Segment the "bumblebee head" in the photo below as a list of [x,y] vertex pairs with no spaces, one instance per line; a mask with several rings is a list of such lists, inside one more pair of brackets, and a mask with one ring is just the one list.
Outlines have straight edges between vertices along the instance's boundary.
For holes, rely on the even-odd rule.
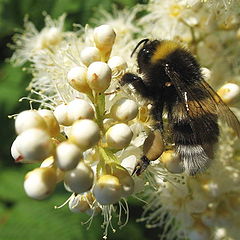
[[140,74],[142,72],[149,67],[151,63],[151,59],[156,49],[159,44],[159,41],[157,40],[150,41],[149,39],[144,39],[140,41],[135,48],[132,53],[131,56],[134,54],[139,47],[140,46],[143,44],[143,45],[139,51],[137,55],[137,60]]

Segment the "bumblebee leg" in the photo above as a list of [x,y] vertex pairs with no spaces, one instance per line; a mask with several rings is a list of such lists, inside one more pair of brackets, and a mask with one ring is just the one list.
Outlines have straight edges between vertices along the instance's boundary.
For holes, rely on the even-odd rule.
[[150,161],[146,156],[142,156],[144,157],[141,157],[140,161],[139,161],[134,169],[133,173],[131,174],[134,175],[136,174],[137,176],[141,175],[142,172],[147,168],[150,163]]
[[160,130],[162,134],[163,130],[163,121],[162,117],[163,109],[163,101],[158,101],[157,103],[153,104],[153,106],[151,110],[151,115],[155,118],[153,119],[157,122],[156,123],[154,126],[155,128]]
[[151,96],[151,91],[144,83],[142,78],[134,74],[130,73],[125,73],[122,78],[120,82],[121,85],[123,86],[127,84],[131,84],[142,97],[150,98]]

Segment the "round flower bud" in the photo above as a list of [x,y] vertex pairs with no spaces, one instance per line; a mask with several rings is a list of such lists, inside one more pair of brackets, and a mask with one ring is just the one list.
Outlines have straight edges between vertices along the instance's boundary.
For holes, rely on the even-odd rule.
[[84,151],[96,145],[100,138],[100,131],[98,126],[93,120],[83,119],[84,120],[79,120],[74,123],[71,129],[70,136],[70,141],[71,141],[76,144],[80,147],[82,151]]
[[87,76],[87,81],[91,89],[97,92],[103,92],[109,87],[112,75],[110,67],[105,63],[103,62],[94,62],[88,67]]
[[54,157],[52,156],[50,157],[49,157],[42,162],[40,166],[40,168],[54,168],[56,172],[57,182],[58,183],[62,181],[64,176],[64,172],[58,168],[56,166],[54,161]]
[[15,162],[23,162],[23,160],[24,160],[19,151],[18,152],[16,145],[17,147],[17,143],[16,142],[18,138],[16,138],[12,144],[11,149],[11,154],[12,156],[15,160]]
[[54,160],[53,156],[51,156],[49,157],[42,162],[40,166],[40,168],[41,168],[52,167],[50,168],[54,167]]
[[102,205],[114,204],[114,203],[118,202],[121,198],[122,192],[122,188],[118,178],[114,176],[110,175],[102,175],[97,181],[93,189],[93,194],[95,197],[98,203],[99,203]]
[[63,142],[59,144],[56,149],[56,153],[55,158],[57,166],[62,170],[65,171],[73,169],[77,166],[79,162],[82,158],[82,153],[78,147],[74,144],[67,142]]
[[68,118],[71,122],[75,122],[76,120],[85,119],[93,119],[94,117],[94,112],[93,108],[87,101],[80,99],[76,99],[72,101],[67,105],[68,109],[67,108],[68,114]]
[[41,161],[47,158],[51,154],[53,146],[50,138],[48,134],[44,131],[40,129],[33,128],[28,130],[27,130],[22,133],[17,137],[16,142],[16,148],[23,158],[25,162]]
[[127,64],[125,60],[122,57],[118,56],[114,56],[112,57],[108,60],[108,64],[111,69],[113,72],[117,72],[125,70],[127,68]]
[[52,111],[44,109],[40,110],[38,110],[38,112],[40,115],[45,121],[47,126],[48,132],[50,136],[56,136],[60,134],[60,128],[57,120],[54,115]]
[[99,49],[95,47],[87,47],[83,49],[80,54],[80,57],[83,63],[87,66],[88,66],[92,63],[98,61],[102,60],[101,59],[101,57]]
[[111,49],[116,37],[116,34],[112,27],[109,25],[102,25],[100,26],[95,28],[94,30],[93,37],[94,35],[94,40],[96,47],[100,49],[100,50]]
[[64,180],[65,183],[69,188],[72,192],[77,193],[82,193],[87,191],[91,189],[92,185],[93,185],[94,175],[93,171],[90,166],[81,161],[75,169],[68,171],[65,173]]
[[87,74],[87,68],[85,67],[77,66],[72,68],[71,68],[67,75],[67,79],[70,85],[75,89],[81,92],[86,93],[90,91],[91,90],[88,85],[86,76]]
[[25,177],[24,185],[24,189],[27,195],[32,198],[35,199],[40,200],[44,199],[50,195],[54,190],[56,185],[56,179],[57,181],[55,169],[51,168],[37,168],[32,171],[29,172]]
[[110,111],[112,117],[117,120],[122,121],[129,121],[133,119],[137,116],[138,112],[138,105],[133,100],[125,98],[121,98],[113,105]]
[[15,123],[15,127],[17,134],[20,134],[25,131],[32,128],[36,128],[46,130],[47,128],[46,122],[44,120],[39,114],[37,111],[33,110],[28,110],[21,112],[16,118]]
[[228,104],[233,103],[240,95],[240,89],[239,85],[232,83],[226,83],[228,84],[224,84],[217,92],[218,94],[225,103]]
[[176,152],[172,150],[170,150],[163,152],[163,154],[161,155],[161,159],[160,159],[164,166],[169,172],[174,173],[182,173],[184,170],[182,166],[181,161],[179,156]]
[[107,143],[110,148],[118,149],[122,149],[126,147],[130,144],[133,134],[130,128],[127,124],[121,123],[119,124],[117,124],[109,128],[107,132],[106,133],[106,141]]
[[134,191],[134,181],[126,169],[120,165],[116,165],[111,168],[112,175],[118,178],[120,183],[122,187],[122,191],[121,196],[123,197],[127,197],[131,195]]
[[54,115],[55,116],[57,120],[60,125],[69,126],[73,123],[72,122],[69,118],[68,115],[68,106],[66,104],[63,104],[59,105],[55,108]]

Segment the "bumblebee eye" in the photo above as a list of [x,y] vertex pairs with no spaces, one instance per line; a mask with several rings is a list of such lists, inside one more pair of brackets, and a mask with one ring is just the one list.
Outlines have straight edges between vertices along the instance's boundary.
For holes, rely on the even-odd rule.
[[151,53],[149,49],[143,48],[139,53],[139,61],[144,64],[150,63],[149,62],[151,56]]

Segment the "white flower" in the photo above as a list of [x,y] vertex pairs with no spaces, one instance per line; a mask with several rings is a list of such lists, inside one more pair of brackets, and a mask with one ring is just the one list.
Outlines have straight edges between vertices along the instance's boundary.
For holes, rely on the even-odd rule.
[[[180,174],[182,169],[179,157],[166,150],[160,159],[155,160],[160,154],[153,154],[148,169],[139,177],[131,177],[138,160],[145,154],[152,153],[153,144],[148,147],[149,135],[154,125],[150,115],[152,103],[141,98],[131,86],[120,86],[119,82],[126,71],[137,73],[137,63],[135,57],[130,56],[139,39],[173,39],[187,46],[200,62],[205,79],[212,85],[221,89],[229,89],[228,93],[221,90],[219,93],[227,103],[233,100],[234,112],[240,117],[240,111],[237,105],[239,90],[239,30],[240,19],[238,12],[240,5],[238,1],[223,1],[178,0],[163,1],[151,0],[147,5],[138,5],[130,11],[115,12],[114,18],[109,14],[103,12],[103,19],[97,22],[105,25],[93,29],[89,26],[77,32],[62,32],[63,17],[56,21],[46,17],[47,26],[39,32],[31,23],[26,23],[26,31],[16,37],[16,50],[12,58],[15,63],[21,64],[27,60],[31,62],[33,78],[29,86],[31,93],[26,99],[40,103],[40,109],[49,109],[39,111],[41,121],[34,118],[25,123],[26,118],[16,120],[17,140],[13,143],[11,151],[14,158],[21,162],[43,161],[41,168],[52,169],[56,175],[56,179],[49,185],[39,181],[39,177],[34,178],[38,188],[32,188],[26,179],[26,191],[29,196],[39,199],[49,196],[45,191],[51,184],[50,193],[57,182],[61,182],[64,178],[66,189],[71,192],[76,192],[68,199],[71,211],[91,213],[93,217],[100,210],[104,216],[105,236],[111,223],[112,212],[116,210],[114,204],[118,204],[120,211],[124,210],[128,219],[128,210],[125,198],[134,194],[144,198],[149,202],[144,210],[141,220],[145,221],[148,227],[162,227],[162,239],[209,239],[210,235],[215,240],[227,238],[237,240],[239,233],[239,210],[240,176],[239,151],[237,142],[229,129],[220,123],[224,138],[220,138],[214,161],[206,173],[196,177],[190,177]],[[36,127],[39,132],[47,131],[31,143],[27,140],[18,141],[22,135]],[[27,146],[37,146],[39,142],[39,146],[30,158]],[[75,150],[69,152],[66,148],[60,149],[67,144],[71,144]],[[52,119],[46,121],[46,117],[52,116],[52,110],[58,123]],[[158,151],[163,150],[163,143],[157,142]],[[20,144],[26,141],[25,148]],[[41,143],[47,143],[44,149]],[[80,157],[81,162],[75,167]],[[51,133],[50,128],[56,129]],[[33,134],[29,139],[35,138]],[[146,14],[140,16],[140,12]]]
[[25,62],[34,58],[34,55],[38,54],[42,51],[49,48],[53,48],[61,42],[63,36],[62,32],[63,30],[63,26],[65,15],[63,15],[57,20],[53,20],[48,16],[45,17],[45,22],[46,26],[39,32],[31,22],[26,18],[24,23],[25,29],[22,33],[17,34],[13,37],[16,44],[17,45],[12,47],[16,50],[12,57],[12,61],[19,65]]

